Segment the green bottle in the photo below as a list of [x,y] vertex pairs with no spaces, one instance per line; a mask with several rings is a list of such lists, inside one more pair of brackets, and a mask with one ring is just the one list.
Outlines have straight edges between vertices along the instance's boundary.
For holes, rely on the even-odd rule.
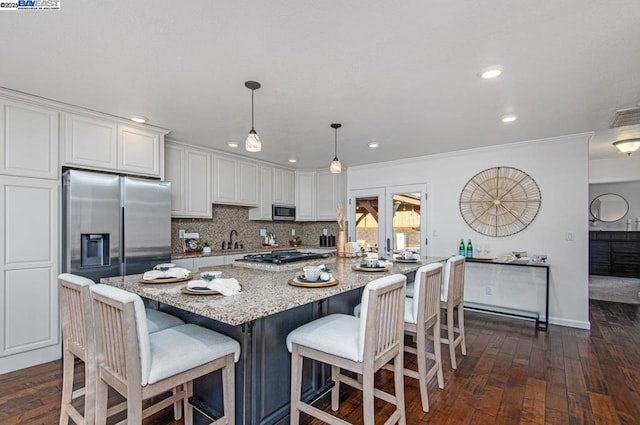
[[473,256],[473,248],[470,238],[466,247],[466,257],[468,258],[472,258]]
[[464,241],[462,238],[459,247],[459,255],[464,256],[466,255],[466,251]]

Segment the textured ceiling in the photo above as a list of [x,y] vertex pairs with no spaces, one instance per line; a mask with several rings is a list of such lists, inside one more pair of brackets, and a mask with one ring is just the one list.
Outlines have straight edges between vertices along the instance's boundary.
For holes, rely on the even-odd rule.
[[[419,1],[187,1],[87,2],[60,0],[61,10],[0,12],[1,44],[0,86],[121,116],[144,115],[155,125],[171,129],[172,138],[288,165],[288,157],[298,158],[297,167],[327,167],[333,156],[333,122],[340,122],[338,157],[348,166],[589,131],[596,131],[590,147],[590,158],[617,157],[610,143],[621,134],[640,135],[640,128],[607,129],[616,109],[635,107],[640,100],[640,1],[529,0]],[[263,151],[255,155],[229,148],[227,142],[243,142],[250,127],[250,91],[244,87],[245,80],[258,80],[263,87],[255,93],[255,127],[263,141]],[[505,73],[494,81],[477,78],[480,68],[502,63]],[[521,119],[507,126],[499,121],[500,115],[516,112]],[[366,147],[370,140],[382,144],[376,151]]]

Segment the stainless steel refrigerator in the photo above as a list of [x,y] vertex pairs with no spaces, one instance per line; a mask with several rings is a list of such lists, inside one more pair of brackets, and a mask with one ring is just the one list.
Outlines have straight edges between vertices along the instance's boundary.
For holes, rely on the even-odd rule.
[[171,260],[171,240],[170,236],[171,214],[170,183],[87,171],[67,170],[63,176],[62,271],[83,276],[98,282],[100,278],[143,273],[157,264]]

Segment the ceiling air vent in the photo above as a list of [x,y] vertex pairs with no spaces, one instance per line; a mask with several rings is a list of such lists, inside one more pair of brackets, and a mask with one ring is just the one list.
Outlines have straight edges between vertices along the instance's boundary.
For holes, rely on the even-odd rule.
[[633,108],[617,110],[614,117],[610,127],[614,128],[633,125],[640,125],[640,107],[635,107]]

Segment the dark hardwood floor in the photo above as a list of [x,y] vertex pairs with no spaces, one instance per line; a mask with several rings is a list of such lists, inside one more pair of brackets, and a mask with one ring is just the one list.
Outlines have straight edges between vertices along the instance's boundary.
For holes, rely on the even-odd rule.
[[[548,332],[536,332],[531,322],[469,312],[465,314],[468,354],[459,363],[457,372],[450,369],[448,350],[443,350],[445,389],[440,391],[433,380],[429,387],[431,411],[425,414],[421,408],[417,381],[405,378],[407,424],[592,424],[623,425],[640,424],[640,306],[596,301],[590,301],[591,332],[551,325]],[[58,423],[61,382],[61,363],[57,361],[0,376],[0,424],[32,424],[53,425]],[[346,388],[342,393],[339,416],[349,422],[362,423],[361,393]],[[173,420],[171,410],[164,410],[148,420],[144,424],[183,424]],[[391,374],[383,370],[377,377],[380,386],[392,390]],[[376,408],[381,419],[386,418],[391,409],[383,402],[376,400]],[[305,418],[303,424],[314,425],[322,422]],[[329,411],[328,403],[320,401],[319,406]],[[413,363],[408,355],[407,364]]]

